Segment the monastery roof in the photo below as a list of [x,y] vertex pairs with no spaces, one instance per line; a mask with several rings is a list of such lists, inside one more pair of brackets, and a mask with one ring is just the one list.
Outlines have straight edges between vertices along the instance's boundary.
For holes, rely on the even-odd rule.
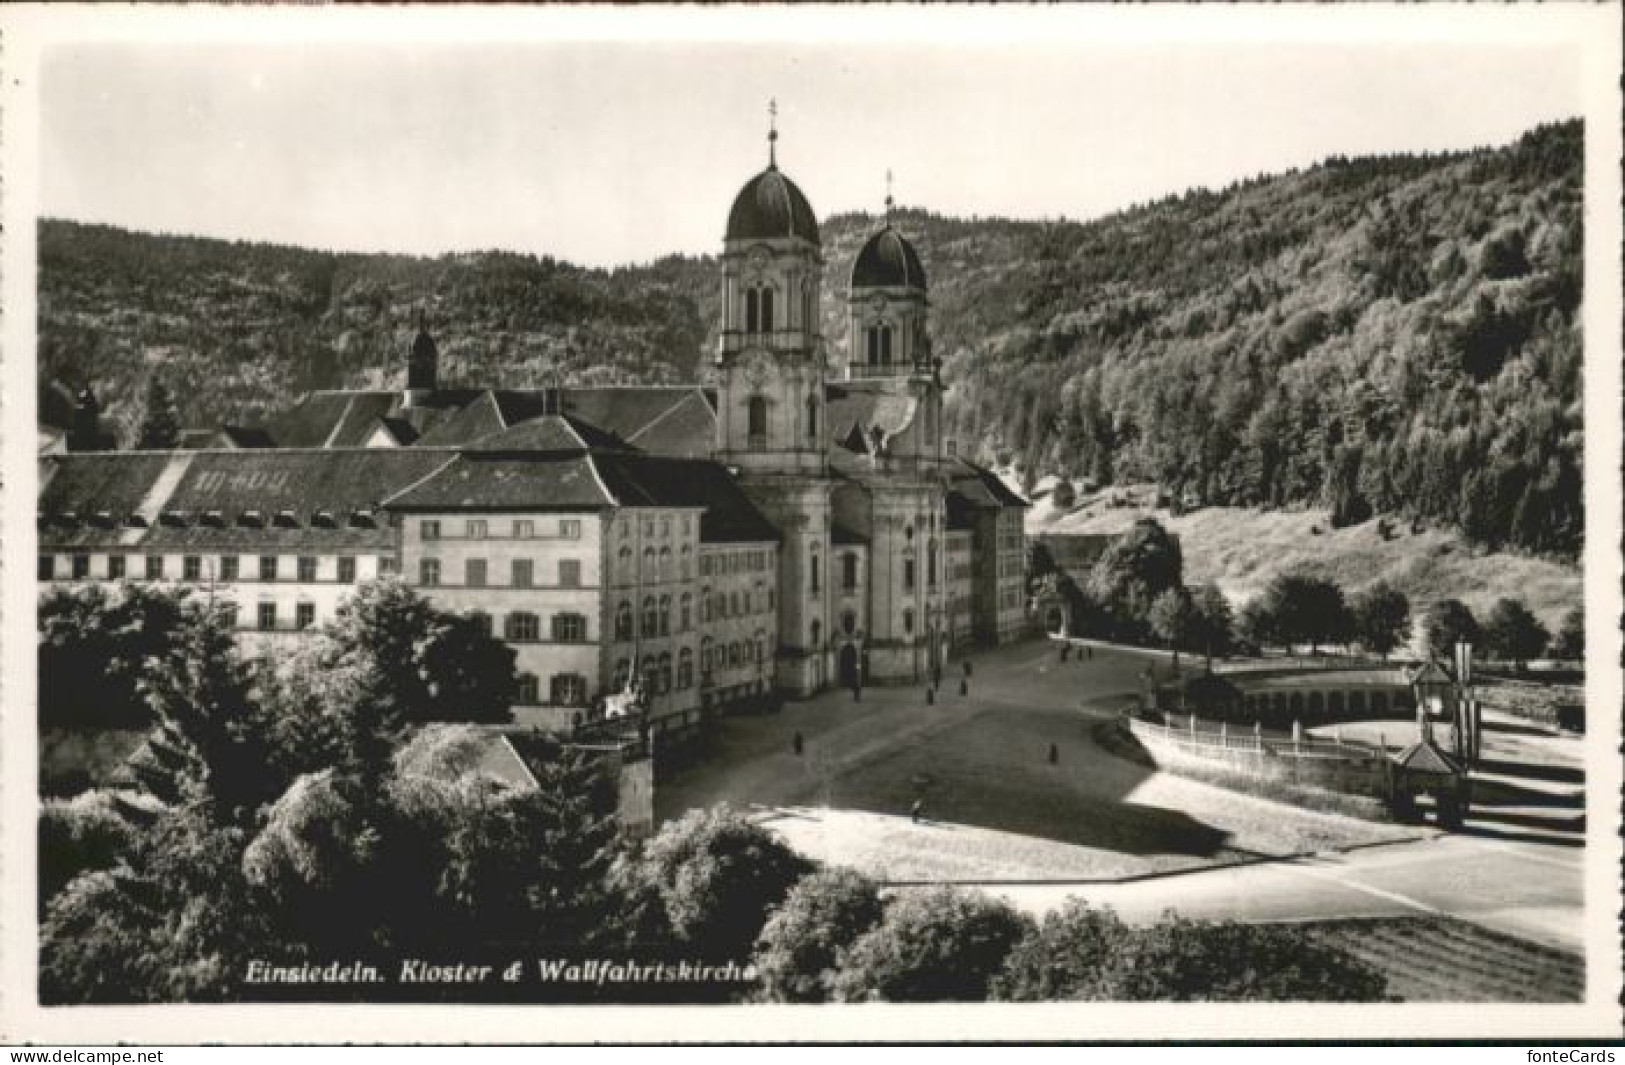
[[308,450],[268,451],[211,450],[57,455],[41,460],[40,542],[58,548],[90,547],[138,549],[241,546],[245,548],[356,547],[384,545],[392,540],[386,522],[375,513],[384,495],[425,476],[452,457],[448,453],[410,449]]

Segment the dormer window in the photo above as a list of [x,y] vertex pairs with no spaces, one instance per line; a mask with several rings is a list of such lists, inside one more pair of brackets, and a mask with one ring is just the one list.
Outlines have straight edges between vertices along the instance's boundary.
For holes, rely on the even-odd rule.
[[255,527],[262,527],[264,523],[264,517],[262,513],[255,509],[250,509],[242,513],[239,518],[239,525]]
[[92,520],[98,527],[105,528],[111,528],[114,523],[111,512],[107,510],[98,510],[93,516]]
[[224,523],[223,518],[223,513],[219,510],[209,510],[204,513],[202,520],[204,524],[213,527],[222,527]]
[[294,510],[289,509],[278,510],[273,523],[278,527],[283,528],[295,528],[299,524]]
[[334,516],[330,511],[324,510],[317,510],[312,517],[312,525],[325,528],[330,528],[334,527]]
[[376,518],[374,512],[365,509],[352,512],[350,519],[351,527],[370,528],[376,527]]
[[185,512],[177,510],[167,510],[162,513],[161,518],[162,524],[177,527],[184,527],[187,523],[187,517]]
[[148,520],[144,515],[137,513],[131,513],[125,519],[125,525],[131,528],[145,528],[149,525]]

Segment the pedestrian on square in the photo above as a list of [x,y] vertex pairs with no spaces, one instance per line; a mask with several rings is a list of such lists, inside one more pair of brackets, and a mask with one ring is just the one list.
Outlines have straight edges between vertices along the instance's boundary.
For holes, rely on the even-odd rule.
[[803,754],[804,746],[804,738],[800,732],[796,731],[793,736],[792,745],[794,754],[799,757]]
[[911,819],[913,823],[918,824],[921,822],[923,815],[923,799],[917,799],[912,803],[911,810]]

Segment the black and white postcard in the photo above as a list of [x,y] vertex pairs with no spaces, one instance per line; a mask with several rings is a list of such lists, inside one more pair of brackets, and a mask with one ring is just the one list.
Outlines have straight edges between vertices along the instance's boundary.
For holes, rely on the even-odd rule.
[[18,6],[0,13],[4,505],[2,1040],[46,1042],[1570,1039],[1620,1037],[1620,54],[1618,5],[847,7]]

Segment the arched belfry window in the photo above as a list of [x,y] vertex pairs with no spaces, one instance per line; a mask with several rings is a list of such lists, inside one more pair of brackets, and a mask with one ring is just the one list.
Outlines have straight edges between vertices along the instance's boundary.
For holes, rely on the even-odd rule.
[[774,291],[770,288],[762,288],[761,293],[761,331],[770,333],[775,329],[774,316]]
[[806,434],[809,440],[816,441],[819,433],[818,421],[819,415],[819,407],[818,400],[815,395],[809,394],[806,401]]
[[745,332],[750,333],[755,333],[759,330],[760,316],[760,305],[758,291],[752,288],[747,290],[745,297]]
[[890,366],[892,359],[892,328],[888,323],[869,326],[866,332],[866,352],[868,364],[872,366]]
[[761,448],[766,446],[767,426],[767,400],[761,396],[751,396],[748,402],[748,431],[750,447]]

